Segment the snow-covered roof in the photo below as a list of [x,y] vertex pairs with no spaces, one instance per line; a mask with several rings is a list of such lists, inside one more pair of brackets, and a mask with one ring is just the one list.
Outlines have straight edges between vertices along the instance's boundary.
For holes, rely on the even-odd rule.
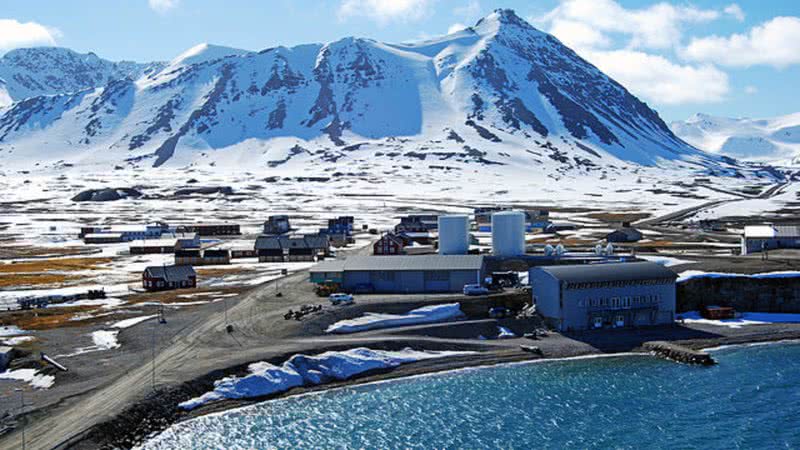
[[744,230],[744,234],[745,238],[771,238],[776,237],[777,232],[775,228],[771,225],[757,225],[753,226],[745,226]]

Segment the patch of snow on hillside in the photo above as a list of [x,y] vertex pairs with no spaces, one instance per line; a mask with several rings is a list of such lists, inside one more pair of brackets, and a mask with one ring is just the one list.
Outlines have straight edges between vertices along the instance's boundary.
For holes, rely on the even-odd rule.
[[179,404],[180,409],[190,410],[211,402],[220,400],[259,397],[287,391],[292,388],[301,386],[322,384],[335,380],[345,380],[368,371],[393,368],[403,364],[422,360],[467,354],[472,352],[440,351],[419,351],[408,348],[400,351],[374,350],[366,348],[356,348],[338,352],[326,352],[315,356],[295,355],[281,366],[276,366],[263,361],[251,364],[248,369],[250,373],[242,377],[231,376],[216,381],[214,390]]
[[27,382],[29,384],[34,388],[39,389],[48,389],[54,384],[55,378],[54,376],[41,374],[35,369],[23,368],[24,369],[8,370],[0,373],[0,380],[11,380]]
[[336,322],[326,329],[326,333],[332,333],[343,334],[360,332],[370,330],[447,321],[465,317],[458,303],[445,304],[428,306],[412,310],[404,314],[366,313],[361,317]]
[[800,314],[782,313],[769,313],[747,312],[741,313],[738,317],[731,319],[713,320],[703,318],[696,310],[684,313],[678,314],[676,320],[688,323],[706,324],[734,328],[739,328],[750,325],[758,325],[776,323],[800,323]]

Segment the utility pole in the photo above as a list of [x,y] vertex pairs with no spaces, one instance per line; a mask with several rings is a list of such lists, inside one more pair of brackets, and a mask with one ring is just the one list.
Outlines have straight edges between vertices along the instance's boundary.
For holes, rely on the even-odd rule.
[[151,383],[152,389],[155,393],[156,387],[155,377],[156,365],[156,339],[157,327],[158,321],[153,321],[152,341],[151,350]]
[[21,432],[22,450],[26,449],[25,423],[24,418],[25,405],[24,396],[24,391],[21,387],[14,390],[20,393],[20,401],[21,403],[19,421],[21,424]]

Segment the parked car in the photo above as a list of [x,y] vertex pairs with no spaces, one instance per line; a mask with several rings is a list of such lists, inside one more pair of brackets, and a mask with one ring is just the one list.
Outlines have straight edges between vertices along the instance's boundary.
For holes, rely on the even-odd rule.
[[329,296],[329,300],[333,306],[339,305],[343,305],[352,304],[354,300],[353,296],[349,294],[343,293],[334,293]]
[[484,287],[479,284],[468,284],[463,287],[463,294],[469,296],[473,296],[488,295],[490,291],[488,288]]
[[489,316],[492,318],[503,318],[510,317],[512,314],[508,308],[500,306],[501,307],[493,307],[489,309]]

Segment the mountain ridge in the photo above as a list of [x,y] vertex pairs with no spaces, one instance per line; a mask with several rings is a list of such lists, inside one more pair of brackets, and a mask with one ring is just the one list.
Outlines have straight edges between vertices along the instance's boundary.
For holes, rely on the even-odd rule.
[[713,153],[749,161],[755,161],[783,165],[800,165],[800,112],[775,117],[758,119],[745,118],[730,118],[698,113],[686,120],[672,122],[670,126],[674,133],[698,148]]
[[355,159],[388,160],[394,167],[421,160],[474,165],[511,165],[541,169],[544,173],[599,172],[614,166],[679,166],[687,170],[726,174],[743,170],[735,161],[701,152],[674,135],[659,114],[553,37],[531,26],[510,10],[498,10],[466,29],[436,39],[410,44],[390,44],[352,36],[329,43],[270,48],[257,52],[206,46],[191,54],[212,54],[187,64],[164,63],[156,70],[111,81],[103,87],[29,98],[0,109],[0,159],[44,162],[97,163],[150,166],[208,164],[251,158],[250,164],[272,169],[297,160],[321,167]]

